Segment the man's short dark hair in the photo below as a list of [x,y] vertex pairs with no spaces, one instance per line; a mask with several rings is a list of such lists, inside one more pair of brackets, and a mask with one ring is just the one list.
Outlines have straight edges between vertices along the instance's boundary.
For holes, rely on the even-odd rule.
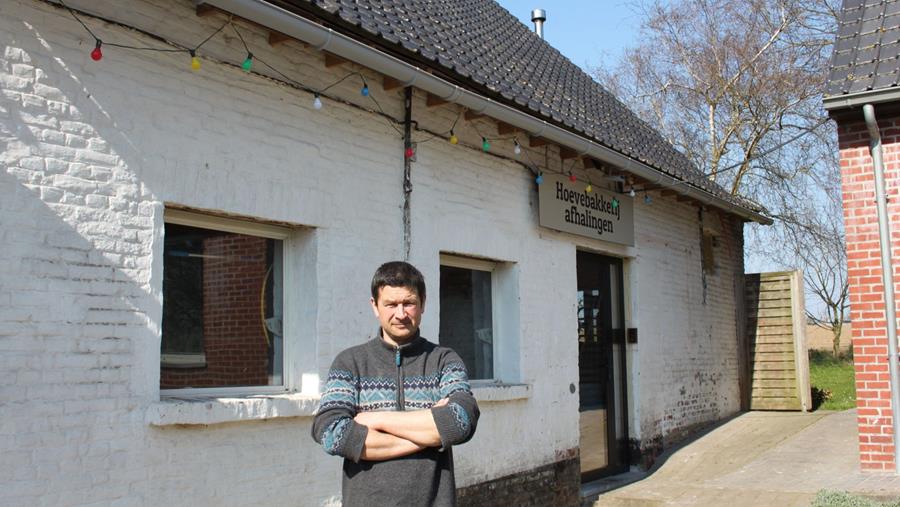
[[393,261],[382,264],[376,271],[372,279],[371,288],[372,297],[377,303],[380,289],[385,286],[402,287],[413,289],[423,304],[426,298],[426,290],[424,277],[420,271],[412,265],[403,261]]

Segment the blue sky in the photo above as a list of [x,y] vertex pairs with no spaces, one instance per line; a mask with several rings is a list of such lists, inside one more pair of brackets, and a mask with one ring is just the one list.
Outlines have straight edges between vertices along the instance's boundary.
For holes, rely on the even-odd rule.
[[[605,61],[611,64],[622,54],[624,48],[634,46],[639,39],[639,29],[641,18],[635,6],[640,0],[496,0],[529,27],[533,27],[531,20],[531,9],[542,8],[547,11],[547,20],[544,27],[545,39],[573,62],[586,70]],[[772,265],[772,260],[748,254],[746,261],[746,272],[768,271],[785,268]],[[807,306],[819,304],[815,298],[807,297]]]
[[624,48],[633,45],[637,39],[640,17],[636,12],[632,0],[497,0],[500,4],[528,26],[533,27],[531,20],[531,11],[536,8],[542,8],[548,13],[544,29],[545,39],[577,65],[587,70],[587,66],[597,66],[605,59],[616,60]]

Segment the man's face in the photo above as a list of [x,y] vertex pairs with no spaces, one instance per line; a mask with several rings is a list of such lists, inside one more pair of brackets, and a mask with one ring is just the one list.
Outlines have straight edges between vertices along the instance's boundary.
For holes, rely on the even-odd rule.
[[383,286],[379,291],[377,300],[370,299],[373,310],[380,323],[383,333],[383,338],[390,343],[397,345],[405,343],[415,336],[418,331],[424,311],[424,303],[420,299],[417,293],[411,288],[405,287]]

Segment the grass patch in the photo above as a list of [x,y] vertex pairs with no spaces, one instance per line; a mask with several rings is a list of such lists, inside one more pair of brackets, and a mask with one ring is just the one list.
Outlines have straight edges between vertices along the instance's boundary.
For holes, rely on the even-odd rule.
[[849,357],[841,356],[836,358],[829,351],[809,350],[809,359],[810,381],[813,393],[813,410],[821,409],[828,410],[844,410],[856,407],[856,398],[853,360]]
[[830,491],[825,490],[818,492],[810,507],[900,507],[900,501],[896,501],[881,502],[858,495],[853,495],[846,492],[838,491]]

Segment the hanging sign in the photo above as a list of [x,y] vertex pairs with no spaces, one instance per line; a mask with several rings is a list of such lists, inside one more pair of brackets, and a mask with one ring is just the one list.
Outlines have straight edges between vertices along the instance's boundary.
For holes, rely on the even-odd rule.
[[604,189],[594,188],[590,193],[583,182],[571,182],[565,175],[544,174],[542,182],[539,186],[539,224],[544,227],[610,242],[634,246],[633,205],[633,197]]

